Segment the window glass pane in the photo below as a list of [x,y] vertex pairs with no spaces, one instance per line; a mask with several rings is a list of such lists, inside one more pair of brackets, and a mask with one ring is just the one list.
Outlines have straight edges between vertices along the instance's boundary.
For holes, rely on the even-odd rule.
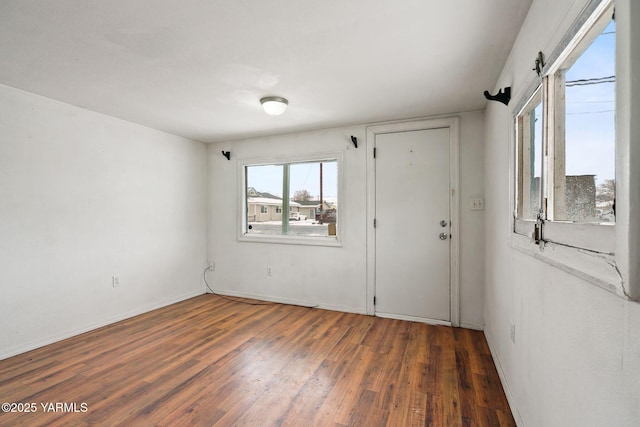
[[246,194],[246,219],[247,229],[244,231],[249,234],[280,234],[282,229],[282,216],[281,212],[282,206],[282,197],[283,169],[282,165],[260,165],[246,168],[247,185]]
[[[274,165],[246,166],[246,234],[257,235],[279,235],[317,237],[335,237],[337,230],[338,175],[337,160],[293,163]],[[288,196],[285,200],[282,195],[288,191]]]
[[565,150],[564,180],[556,175],[556,198],[560,201],[554,219],[581,222],[615,222],[613,209],[615,197],[615,22],[611,21],[607,26],[572,64],[560,72],[560,81],[565,83],[565,132],[564,136]]
[[518,219],[536,219],[540,208],[540,196],[542,149],[542,105],[540,91],[532,99],[518,117],[518,137],[519,141],[518,166]]

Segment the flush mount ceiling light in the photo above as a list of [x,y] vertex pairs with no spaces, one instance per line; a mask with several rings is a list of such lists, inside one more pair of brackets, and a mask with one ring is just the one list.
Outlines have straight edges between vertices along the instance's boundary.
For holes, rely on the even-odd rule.
[[270,97],[265,97],[260,100],[264,110],[267,114],[274,115],[279,115],[283,114],[286,109],[288,104],[288,100],[284,98],[275,96],[268,96]]

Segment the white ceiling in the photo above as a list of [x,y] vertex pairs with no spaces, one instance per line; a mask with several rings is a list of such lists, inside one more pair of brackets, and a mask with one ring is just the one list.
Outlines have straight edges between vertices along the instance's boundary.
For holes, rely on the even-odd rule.
[[[1,0],[0,5],[0,83],[195,140],[209,142],[314,129],[482,109],[486,102],[482,91],[492,90],[532,0],[106,0]],[[264,114],[258,100],[267,94],[287,97],[290,104],[285,114],[277,117]]]

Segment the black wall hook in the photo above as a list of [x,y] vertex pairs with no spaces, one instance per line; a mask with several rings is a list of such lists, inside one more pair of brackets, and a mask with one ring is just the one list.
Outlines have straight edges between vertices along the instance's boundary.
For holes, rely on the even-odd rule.
[[533,69],[539,77],[542,77],[543,71],[546,64],[545,64],[544,60],[544,56],[543,52],[540,51],[537,56],[535,62],[535,68],[533,68]]
[[222,151],[222,155],[228,159],[226,160],[230,160],[230,156],[231,152],[229,151]]
[[356,137],[352,135],[351,136],[351,140],[355,147],[356,148],[358,148],[357,141],[357,137]]
[[506,105],[508,105],[509,102],[511,98],[511,87],[504,87],[504,93],[502,89],[498,90],[500,91],[495,95],[491,95],[488,91],[484,91],[484,96],[489,100],[498,101]]

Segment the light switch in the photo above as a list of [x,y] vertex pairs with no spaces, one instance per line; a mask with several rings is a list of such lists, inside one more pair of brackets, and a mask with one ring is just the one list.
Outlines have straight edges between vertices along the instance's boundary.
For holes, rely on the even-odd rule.
[[484,210],[484,199],[482,198],[473,198],[475,199],[471,199],[470,205],[470,209],[473,210]]

